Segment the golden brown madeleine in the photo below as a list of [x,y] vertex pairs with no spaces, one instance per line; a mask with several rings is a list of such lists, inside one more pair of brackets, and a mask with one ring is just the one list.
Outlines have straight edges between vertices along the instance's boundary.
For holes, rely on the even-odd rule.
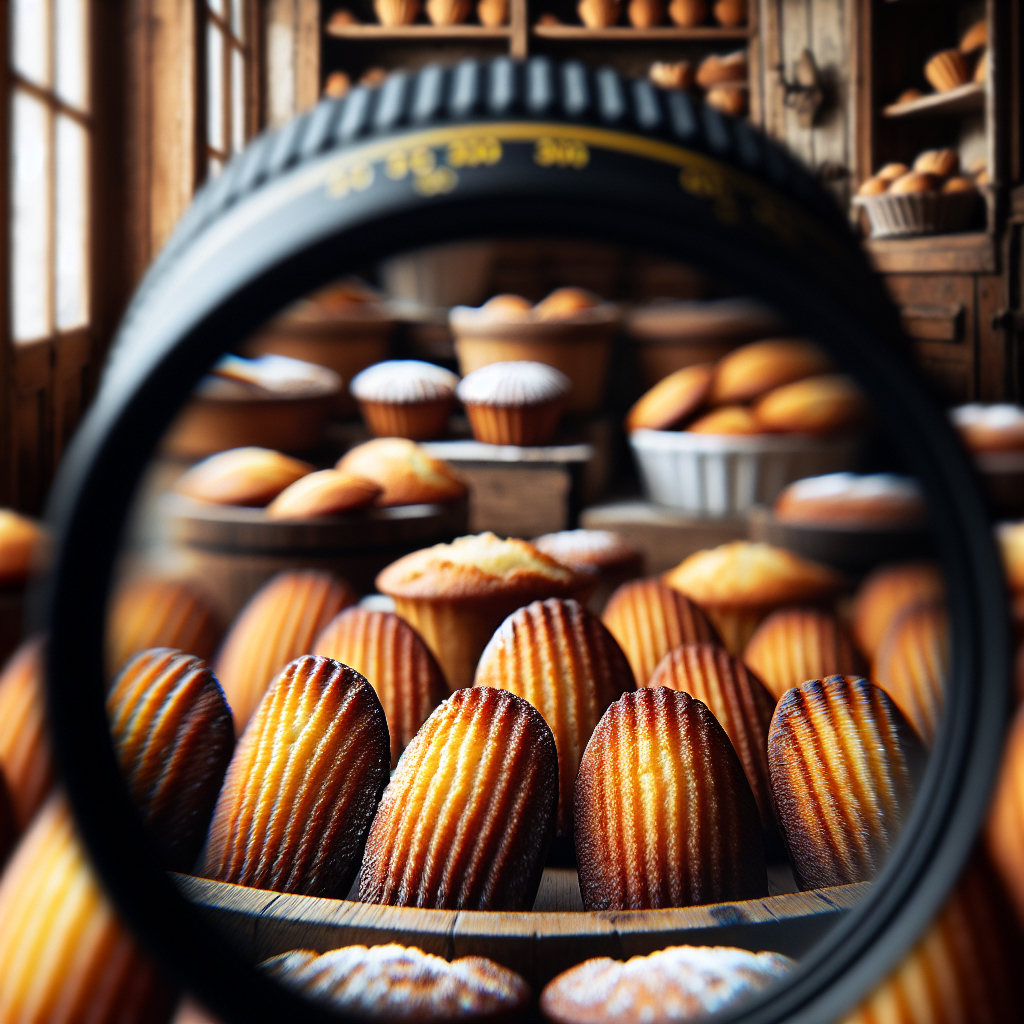
[[113,912],[93,873],[73,828],[71,813],[62,795],[54,794],[35,818],[0,879],[0,1020],[14,1024],[124,1024],[128,1022],[160,1023],[169,1019],[173,1005],[157,974]]
[[683,643],[720,643],[718,635],[708,619],[697,605],[656,578],[626,582],[611,595],[602,615],[602,621],[625,653],[633,671],[637,686],[645,686],[661,659],[671,650]]
[[0,509],[0,587],[16,587],[25,584],[38,562],[45,554],[47,535],[42,526],[34,520],[8,509]]
[[294,950],[269,959],[259,966],[277,980],[338,1012],[369,1020],[412,1020],[417,1022],[502,1019],[525,1012],[530,1002],[530,987],[520,975],[483,956],[460,957],[450,962],[415,948],[392,943],[371,947],[353,945],[319,954],[310,950]]
[[243,447],[220,452],[203,460],[184,473],[175,484],[175,491],[194,499],[218,504],[261,507],[265,505],[295,481],[314,471],[312,465],[269,449],[254,447]]
[[214,670],[223,688],[234,718],[236,734],[241,733],[274,677],[292,660],[311,651],[315,639],[337,613],[356,602],[357,596],[348,583],[325,572],[305,570],[281,572],[268,581],[251,597],[234,622],[218,654]]
[[129,658],[140,651],[155,647],[172,647],[208,661],[213,658],[224,631],[224,625],[210,601],[195,584],[186,581],[154,578],[137,578],[118,588],[112,601],[107,630],[107,668],[111,677],[118,672]]
[[724,729],[739,757],[757,804],[764,832],[769,836],[777,831],[770,787],[767,758],[768,733],[776,701],[755,674],[717,645],[688,643],[676,647],[662,659],[647,685],[652,688],[664,687],[687,693],[707,706]]
[[622,696],[603,716],[582,758],[575,794],[575,833],[580,886],[584,907],[589,910],[642,909],[685,906],[760,897],[768,894],[766,866],[757,805],[740,761],[726,733],[706,706],[686,693],[663,688],[644,688]]
[[1016,711],[1009,733],[987,823],[987,846],[993,861],[1010,895],[1019,921],[1024,925],[1024,706]]
[[459,500],[467,494],[467,487],[447,463],[430,455],[413,441],[403,438],[390,437],[375,439],[351,449],[336,463],[335,470],[371,480],[384,489],[376,503],[380,508],[425,503],[444,503]]
[[266,514],[269,519],[305,519],[326,516],[340,515],[372,505],[384,490],[374,481],[329,469],[307,474],[285,489],[267,506]]
[[1021,940],[1018,927],[1007,912],[1006,897],[985,858],[975,854],[946,903],[921,938],[891,975],[841,1024],[1001,1024],[1021,1021],[1021,989],[1019,983]]
[[804,379],[776,389],[759,399],[754,408],[754,414],[761,429],[774,432],[788,432],[815,435],[827,435],[860,429],[867,418],[869,409],[865,396],[851,378],[840,374],[827,374]]
[[945,92],[965,83],[969,80],[969,69],[966,59],[958,49],[951,49],[937,53],[929,59],[924,68],[924,75],[937,92]]
[[645,956],[635,956],[624,962],[605,957],[590,959],[560,974],[546,986],[539,1003],[546,1018],[557,1024],[665,1024],[707,1020],[709,1016],[735,1009],[790,972],[796,964],[786,956],[772,952],[755,953],[731,947],[673,946]]
[[477,668],[474,685],[505,689],[529,701],[542,715],[553,732],[560,768],[557,835],[572,835],[574,787],[583,751],[604,711],[623,693],[635,689],[632,670],[623,652],[605,626],[576,601],[553,599],[535,602],[513,613],[502,623],[483,652]]
[[744,435],[762,433],[761,429],[750,409],[746,406],[731,405],[720,407],[700,417],[686,428],[687,432],[706,434]]
[[202,660],[172,649],[158,648],[137,654],[122,670],[107,697],[107,709],[115,751],[131,795],[169,868],[183,872],[191,868],[202,844],[234,745],[232,717],[223,693],[212,672]]
[[360,875],[361,902],[443,909],[494,910],[529,910],[535,901],[550,843],[555,833],[558,795],[558,762],[553,733],[533,705],[511,693],[487,686],[458,690],[430,716],[404,754],[373,820]]
[[909,607],[942,599],[945,595],[943,576],[937,565],[925,562],[908,562],[883,565],[871,572],[860,585],[855,596],[852,626],[854,640],[864,656],[873,662],[881,643],[894,621]]
[[289,663],[269,688],[237,746],[220,793],[201,857],[200,876],[277,891],[329,897],[346,896],[356,875],[367,831],[389,775],[389,742],[386,717],[373,688],[358,672],[331,659],[306,654]]
[[948,614],[944,602],[915,606],[903,612],[893,624],[882,643],[872,667],[872,681],[886,691],[928,747],[932,745],[939,725],[950,668],[949,633]]
[[54,767],[46,723],[43,672],[43,639],[35,636],[24,642],[11,657],[0,676],[0,774],[5,780],[17,830],[22,832],[27,827],[49,792],[54,781]]
[[774,804],[799,886],[806,889],[870,880],[879,869],[898,837],[912,802],[916,781],[925,757],[919,741],[888,695],[865,679],[835,675],[822,680],[809,680],[785,694],[776,707],[769,735],[768,758]]
[[745,344],[720,360],[716,367],[710,400],[715,404],[728,404],[750,401],[776,388],[826,371],[832,365],[822,349],[810,342],[799,339],[772,339]]
[[709,393],[714,372],[713,363],[692,365],[673,372],[649,389],[632,407],[626,417],[625,426],[627,432],[643,428],[657,430],[670,429],[691,416],[700,408]]
[[392,769],[397,765],[399,757],[437,705],[447,697],[449,690],[438,664],[423,641],[410,625],[393,613],[351,607],[338,614],[318,636],[313,646],[312,653],[333,659],[353,668],[367,679],[373,687],[385,711],[390,735]]
[[834,615],[814,608],[788,608],[773,613],[759,625],[744,650],[743,662],[760,677],[776,701],[788,690],[807,680],[824,678],[833,675],[860,675],[866,670],[848,634]]

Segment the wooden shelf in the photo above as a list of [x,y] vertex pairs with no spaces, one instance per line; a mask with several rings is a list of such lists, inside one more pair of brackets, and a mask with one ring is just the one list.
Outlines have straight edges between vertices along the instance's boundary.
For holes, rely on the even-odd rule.
[[868,239],[864,244],[876,270],[883,273],[995,273],[997,269],[996,239],[992,234],[985,232],[967,232],[947,235],[926,235],[909,238],[881,239]]
[[511,29],[507,25],[493,28],[472,24],[461,24],[446,26],[437,26],[426,24],[414,24],[399,26],[385,26],[377,24],[361,24],[355,25],[328,26],[326,30],[328,35],[334,38],[365,41],[370,40],[383,40],[394,41],[407,40],[421,42],[436,40],[474,39],[481,40],[503,40],[509,38]]
[[971,82],[942,93],[927,95],[907,102],[890,105],[883,109],[883,115],[888,118],[950,116],[983,111],[985,104],[985,84]]
[[603,29],[593,29],[580,25],[533,25],[530,31],[534,37],[551,40],[582,42],[668,42],[689,41],[716,42],[745,41],[752,35],[749,27],[728,28],[705,26],[689,28],[671,27],[661,27],[646,29],[638,29],[627,26],[614,26]]

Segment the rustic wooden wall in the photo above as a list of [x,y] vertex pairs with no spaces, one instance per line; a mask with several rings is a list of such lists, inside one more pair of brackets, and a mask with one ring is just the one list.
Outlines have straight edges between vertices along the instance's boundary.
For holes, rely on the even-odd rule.
[[302,111],[314,106],[319,96],[320,52],[320,0],[265,0],[263,5],[264,77],[263,107],[268,126],[278,127]]

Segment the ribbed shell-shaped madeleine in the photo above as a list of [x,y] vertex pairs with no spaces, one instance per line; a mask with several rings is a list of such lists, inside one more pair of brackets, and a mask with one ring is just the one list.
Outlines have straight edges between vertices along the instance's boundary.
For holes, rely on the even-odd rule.
[[912,607],[903,613],[893,624],[882,643],[872,669],[872,678],[893,700],[928,747],[933,743],[941,716],[950,663],[948,615],[944,603]]
[[0,880],[0,1020],[8,1024],[121,1024],[134,1021],[160,1024],[170,1018],[172,1002],[155,971],[106,900],[74,832],[70,811],[63,797],[56,793],[43,807],[19,845]]
[[550,599],[537,601],[513,613],[502,623],[480,658],[474,685],[495,687],[509,691],[529,701],[543,716],[554,736],[560,768],[557,835],[571,835],[574,790],[580,759],[594,729],[609,705],[623,693],[634,690],[633,675],[626,657],[602,622],[573,600]]
[[174,648],[206,660],[213,658],[224,631],[223,623],[207,597],[188,581],[140,578],[126,584],[117,590],[112,603],[107,630],[107,666],[110,677],[117,673],[131,656],[143,650],[158,647]]
[[357,596],[348,583],[325,572],[306,570],[281,572],[268,581],[251,597],[234,622],[217,657],[214,670],[223,688],[234,718],[236,734],[241,734],[271,682],[293,659],[311,652],[315,639],[337,613],[355,602]]
[[43,688],[43,639],[37,637],[25,641],[12,656],[0,676],[0,772],[6,783],[16,829],[20,832],[27,827],[49,792],[54,780],[54,768],[45,718],[45,702]]
[[202,660],[172,649],[158,648],[138,654],[125,665],[108,695],[106,706],[116,753],[131,796],[141,811],[149,832],[171,869],[183,871],[190,869],[202,844],[235,742],[231,714],[216,678]]
[[396,767],[399,757],[436,706],[448,696],[448,686],[433,655],[413,628],[394,613],[352,607],[343,611],[332,620],[314,642],[312,653],[331,658],[351,667],[364,676],[374,688],[387,716],[391,747],[391,768]]
[[353,945],[319,954],[310,950],[293,950],[266,961],[259,966],[283,984],[336,1011],[366,1020],[410,1020],[421,1022],[507,1018],[527,1010],[531,988],[520,975],[481,955],[456,958],[450,962],[412,947],[391,943],[372,947]]
[[885,564],[868,575],[858,589],[855,600],[852,629],[858,647],[867,658],[874,659],[881,643],[895,619],[906,609],[914,605],[940,600],[944,597],[944,579],[938,566],[924,562]]
[[677,907],[760,897],[769,894],[758,808],[741,764],[723,728],[704,704],[685,693],[665,688],[644,688],[622,696],[603,716],[583,756],[575,793],[575,834],[580,886],[585,910],[602,910]]
[[992,859],[1011,897],[1019,920],[1024,926],[1024,707],[1019,707],[1010,729],[987,823],[987,844]]
[[923,762],[923,749],[898,709],[883,691],[863,678],[834,675],[822,680],[810,680],[787,692],[776,707],[769,735],[768,756],[772,790],[778,820],[788,847],[796,878],[802,890],[871,880],[897,839],[912,802],[916,780]]
[[708,644],[684,644],[674,649],[660,662],[648,685],[652,688],[665,687],[687,693],[707,706],[724,729],[739,757],[758,806],[763,829],[768,834],[777,833],[769,779],[767,756],[767,739],[775,702],[756,675],[723,648]]
[[798,608],[776,611],[760,624],[749,641],[743,655],[744,663],[756,673],[777,701],[788,690],[808,680],[839,674],[848,675],[859,674],[864,668],[848,636],[834,615],[819,610]]
[[385,713],[372,687],[358,672],[333,660],[309,655],[291,661],[270,687],[237,746],[220,793],[201,859],[200,876],[276,891],[330,897],[346,896],[357,872],[366,834],[389,774],[390,747]]
[[1019,983],[1021,941],[1014,923],[1005,919],[1005,896],[991,875],[991,867],[977,855],[960,879],[946,903],[919,941],[892,974],[841,1024],[1007,1024],[1021,1021],[1021,989]]
[[660,661],[669,651],[683,643],[720,643],[717,633],[702,610],[682,594],[668,587],[656,578],[626,582],[612,594],[600,618],[624,652],[632,668],[637,686],[645,686]]
[[374,818],[360,875],[361,902],[443,909],[529,910],[536,899],[547,852],[555,832],[558,790],[558,761],[553,734],[538,711],[526,701],[506,691],[487,687],[460,689],[435,710],[405,752]]

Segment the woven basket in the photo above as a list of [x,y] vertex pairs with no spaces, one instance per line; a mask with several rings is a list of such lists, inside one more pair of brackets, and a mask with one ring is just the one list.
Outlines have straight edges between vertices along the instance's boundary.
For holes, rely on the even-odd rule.
[[871,227],[871,237],[878,238],[950,233],[970,229],[981,197],[974,191],[949,193],[928,192],[854,197],[854,204],[865,208]]

